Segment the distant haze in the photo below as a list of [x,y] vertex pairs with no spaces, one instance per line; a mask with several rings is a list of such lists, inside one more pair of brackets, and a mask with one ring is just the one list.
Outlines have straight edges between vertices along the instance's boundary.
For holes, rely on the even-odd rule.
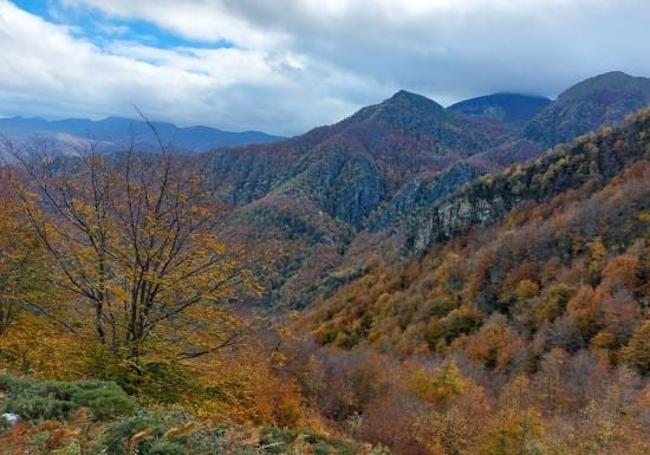
[[267,142],[273,142],[283,138],[256,131],[230,132],[202,126],[180,128],[170,123],[154,122],[149,125],[145,121],[115,117],[109,117],[99,121],[93,121],[86,119],[67,119],[52,121],[36,118],[12,117],[14,118],[0,118],[0,136],[20,144],[43,143],[54,148],[53,153],[78,153],[79,149],[84,149],[92,142],[100,152],[108,152],[123,151],[133,141],[134,146],[142,150],[159,150],[159,144],[153,128],[165,146],[171,147],[173,151],[183,153],[198,153],[219,147],[244,145]]
[[5,115],[38,115],[46,118],[132,116],[134,103],[153,118],[170,121],[182,126],[201,124],[234,131],[255,129],[283,135],[297,134],[319,124],[330,123],[401,88],[423,94],[445,105],[467,98],[499,92],[534,94],[553,98],[564,88],[589,76],[616,69],[640,76],[650,75],[650,59],[646,58],[646,45],[650,40],[650,3],[646,0],[349,0],[283,0],[266,3],[254,0],[149,0],[127,1],[105,0],[0,0],[0,104]]

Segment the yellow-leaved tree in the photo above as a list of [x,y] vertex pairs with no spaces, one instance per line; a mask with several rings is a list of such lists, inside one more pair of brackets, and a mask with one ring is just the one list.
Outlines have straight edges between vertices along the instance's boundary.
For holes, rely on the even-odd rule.
[[0,337],[15,323],[21,313],[26,309],[36,313],[49,314],[44,305],[46,298],[46,282],[43,278],[46,274],[42,252],[35,237],[25,225],[26,220],[23,214],[19,203],[11,189],[11,182],[15,180],[14,170],[6,166],[0,166],[0,320]]
[[93,145],[79,151],[77,156],[49,157],[42,149],[25,151],[6,143],[6,148],[21,165],[24,176],[17,188],[24,212],[34,232],[50,259],[56,272],[53,279],[57,286],[76,297],[68,302],[75,308],[69,314],[71,326],[91,327],[97,342],[105,351],[123,359],[135,368],[156,358],[191,359],[213,352],[233,342],[241,332],[238,322],[225,307],[242,287],[253,283],[253,279],[243,263],[240,249],[227,246],[215,232],[221,211],[207,187],[199,160],[169,154],[162,141],[158,153],[141,153],[134,151],[133,142],[122,154],[103,155]]

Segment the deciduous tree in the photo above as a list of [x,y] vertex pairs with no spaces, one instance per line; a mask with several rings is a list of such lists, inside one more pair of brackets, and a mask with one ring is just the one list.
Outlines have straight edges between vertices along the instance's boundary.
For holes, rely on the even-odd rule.
[[[92,146],[80,151],[77,157],[51,158],[40,150],[31,150],[29,156],[9,144],[5,145],[22,166],[27,182],[18,187],[23,209],[34,231],[56,268],[55,284],[78,297],[80,315],[93,320],[97,339],[110,351],[137,360],[152,343],[163,344],[179,358],[193,358],[216,350],[230,343],[237,336],[234,321],[223,308],[240,286],[251,282],[251,277],[240,261],[239,251],[229,248],[214,231],[221,210],[206,187],[197,162],[176,157],[160,142],[159,153],[137,153],[132,146],[119,155],[103,156]],[[214,335],[210,342],[190,338],[199,333]]]

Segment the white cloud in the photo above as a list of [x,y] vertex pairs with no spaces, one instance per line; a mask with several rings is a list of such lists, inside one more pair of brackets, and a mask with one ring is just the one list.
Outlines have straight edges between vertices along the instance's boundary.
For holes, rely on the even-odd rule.
[[[333,115],[340,116],[350,112],[355,106],[330,95],[337,85],[346,87],[361,83],[353,77],[337,72],[335,77],[327,66],[288,52],[232,48],[207,49],[191,48],[161,49],[118,40],[104,49],[76,36],[70,27],[49,23],[16,7],[12,3],[0,0],[0,50],[4,63],[0,67],[0,97],[4,110],[18,114],[36,114],[50,116],[75,116],[134,115],[132,104],[136,104],[153,118],[187,124],[209,124],[231,129],[260,129],[280,133],[296,133]],[[309,97],[308,85],[316,80],[325,90],[317,97]]]
[[[646,0],[282,0],[61,0],[60,13],[93,10],[115,40],[99,48],[67,26],[55,25],[21,10],[6,0],[0,0],[0,52],[6,64],[0,66],[0,100],[4,102],[3,111],[30,110],[35,113],[64,116],[77,115],[131,114],[130,103],[136,103],[153,117],[183,123],[204,123],[233,129],[257,128],[279,133],[295,133],[314,125],[331,122],[362,105],[382,99],[400,87],[420,92],[444,104],[468,96],[503,90],[555,95],[572,83],[598,73],[618,69],[639,75],[650,75],[650,60],[645,58],[645,43],[650,42],[650,3]],[[190,42],[202,42],[203,46],[163,49],[147,44],[125,41],[125,27],[132,20],[148,22]],[[234,48],[203,48],[223,40],[235,44]]]
[[230,40],[246,47],[259,48],[271,48],[281,44],[284,38],[282,33],[269,33],[250,25],[245,19],[231,14],[229,2],[163,0],[146,1],[118,0],[62,0],[63,4],[69,7],[73,7],[82,5],[94,7],[113,17],[124,18],[136,18],[148,21],[177,34],[190,39],[207,41]]

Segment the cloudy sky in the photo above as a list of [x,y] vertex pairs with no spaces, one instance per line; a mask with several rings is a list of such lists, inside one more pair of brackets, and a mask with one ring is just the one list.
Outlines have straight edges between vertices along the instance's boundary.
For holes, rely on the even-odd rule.
[[319,124],[335,122],[363,105],[383,100],[400,88],[422,93],[445,105],[463,98],[501,91],[541,94],[553,97],[575,81],[610,70],[622,70],[635,75],[650,75],[647,45],[650,41],[650,0],[0,0],[0,116],[35,115],[51,118],[76,117],[101,118],[112,114],[133,117],[135,104],[154,119],[172,121],[182,125],[201,124],[234,130],[259,129],[278,134],[293,135]]

